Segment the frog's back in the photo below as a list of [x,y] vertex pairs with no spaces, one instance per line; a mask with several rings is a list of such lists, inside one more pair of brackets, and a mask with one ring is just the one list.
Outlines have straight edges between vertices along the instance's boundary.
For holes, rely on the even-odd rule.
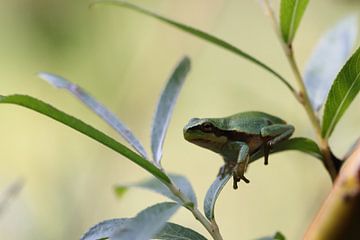
[[228,130],[233,131],[245,132],[249,134],[259,134],[261,130],[262,127],[268,126],[274,124],[283,124],[287,123],[283,120],[277,117],[263,112],[255,111],[250,111],[248,112],[243,112],[229,116],[227,119],[226,117],[227,121]]

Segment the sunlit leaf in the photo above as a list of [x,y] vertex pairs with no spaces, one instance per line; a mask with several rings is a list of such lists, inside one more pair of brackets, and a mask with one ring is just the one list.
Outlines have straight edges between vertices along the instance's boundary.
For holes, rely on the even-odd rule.
[[154,161],[159,165],[162,156],[162,152],[163,144],[166,133],[170,120],[178,95],[185,80],[185,78],[190,69],[190,60],[188,57],[184,57],[178,65],[169,79],[164,90],[163,91],[159,100],[153,122],[151,136],[151,147]]
[[283,39],[286,43],[291,44],[294,38],[294,37],[299,25],[309,0],[281,0],[280,9],[280,27]]
[[103,221],[90,228],[81,238],[80,240],[91,240],[106,239],[116,232],[116,230],[122,227],[126,223],[132,219],[126,218],[122,218],[120,219],[112,219]]
[[165,226],[154,238],[161,240],[206,240],[206,238],[200,234],[195,231],[191,229],[177,224],[167,222]]
[[69,91],[86,105],[100,117],[120,134],[128,143],[132,145],[134,149],[144,157],[147,158],[147,154],[144,148],[139,141],[133,134],[131,130],[114,114],[110,111],[103,105],[91,96],[83,89],[79,86],[70,82],[62,77],[50,73],[42,72],[39,73],[39,77],[45,80],[52,85],[56,87],[65,89]]
[[12,95],[8,96],[0,96],[0,103],[16,104],[33,110],[47,116],[72,128],[82,133],[113,150],[119,153],[138,165],[165,183],[170,183],[170,179],[159,169],[151,163],[122,144],[100,131],[78,119],[61,111],[46,103],[42,101],[29,96],[23,95]]
[[[150,190],[156,192],[165,196],[181,204],[184,204],[179,198],[172,193],[164,183],[155,178],[151,178],[144,181],[132,184],[120,184],[115,187],[116,194],[123,194],[128,188],[132,187],[136,187]],[[197,207],[197,202],[195,193],[192,187],[190,182],[185,177],[180,175],[170,174],[169,177],[172,181],[180,190],[191,202],[185,204],[191,204]]]
[[219,176],[217,177],[208,190],[205,197],[204,202],[204,211],[205,215],[210,221],[214,219],[214,213],[216,201],[220,193],[224,187],[231,177],[231,175],[227,175],[222,178]]
[[177,211],[180,205],[173,203],[165,202],[167,203],[160,203],[147,208],[141,212],[134,218],[127,222],[119,228],[114,233],[110,238],[112,240],[139,240],[150,239],[157,234],[163,229],[166,224],[167,220]]
[[93,2],[91,5],[92,6],[99,4],[108,4],[128,8],[143,14],[157,19],[192,35],[225,49],[235,54],[244,58],[266,70],[278,78],[294,93],[296,92],[292,86],[278,73],[264,63],[247,53],[243,51],[231,44],[219,38],[209,34],[205,32],[190,26],[175,21],[148,10],[142,7],[124,0],[98,0]]
[[360,90],[360,47],[352,56],[345,65],[340,72],[336,78],[329,92],[325,105],[322,127],[322,136],[325,138],[329,138],[336,125],[343,115]]
[[357,23],[357,19],[355,16],[351,16],[344,19],[323,35],[313,52],[313,53],[306,67],[304,75],[305,84],[311,101],[312,106],[315,111],[319,111],[325,100],[331,86],[337,74],[348,59],[352,52],[356,39],[358,26]]

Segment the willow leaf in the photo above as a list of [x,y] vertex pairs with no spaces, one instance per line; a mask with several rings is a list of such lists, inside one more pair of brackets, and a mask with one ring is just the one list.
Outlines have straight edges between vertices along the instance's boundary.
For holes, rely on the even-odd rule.
[[287,80],[269,66],[252,56],[231,44],[217,37],[203,31],[176,21],[165,17],[144,8],[138,5],[129,2],[124,0],[98,0],[93,2],[92,2],[90,6],[101,4],[105,4],[114,5],[130,9],[159,20],[181,30],[201,39],[220,47],[229,51],[255,64],[269,72],[275,76],[285,84],[289,88],[291,92],[296,93],[295,89],[287,82]]
[[291,44],[294,38],[296,32],[300,23],[302,17],[309,1],[310,0],[281,0],[280,11],[280,27],[283,39],[287,44]]
[[178,65],[169,79],[162,93],[158,103],[155,115],[153,122],[151,136],[151,147],[153,155],[153,159],[159,166],[162,155],[163,144],[166,133],[170,120],[178,95],[185,80],[186,76],[190,69],[190,60],[188,57],[184,57]]
[[331,86],[338,73],[350,56],[353,50],[358,30],[357,19],[355,16],[350,16],[342,20],[323,35],[314,50],[304,72],[304,81],[309,94],[312,106],[315,111],[319,111],[325,101]]
[[118,142],[114,139],[108,136],[104,133],[98,130],[84,122],[70,115],[65,113],[42,101],[32,97],[24,95],[11,95],[9,96],[0,96],[0,103],[14,104],[25,107],[47,116],[57,121],[62,123],[75,130],[82,133],[113,150],[119,153],[146,170],[154,176],[165,183],[170,183],[170,179],[159,169],[154,165],[122,144]]
[[180,205],[175,203],[167,202],[163,202],[165,203],[160,203],[147,208],[139,213],[136,217],[133,218],[118,229],[116,231],[110,238],[112,240],[143,240],[152,238],[162,230],[165,226],[167,221],[178,209]]
[[60,76],[50,73],[43,72],[39,73],[39,77],[47,81],[47,82],[55,87],[65,89],[72,93],[76,97],[80,100],[86,105],[114,129],[141,155],[145,158],[147,158],[146,152],[144,148],[138,139],[134,136],[132,132],[116,115],[106,108],[106,107],[91,96],[83,89],[79,85],[74,84]]
[[352,56],[345,65],[337,76],[329,92],[325,105],[322,127],[322,136],[325,138],[329,138],[331,135],[336,125],[339,121],[360,90],[360,47]]

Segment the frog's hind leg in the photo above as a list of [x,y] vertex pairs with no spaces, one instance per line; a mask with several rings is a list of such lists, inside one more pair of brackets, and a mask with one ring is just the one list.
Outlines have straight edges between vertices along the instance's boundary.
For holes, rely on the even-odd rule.
[[292,125],[284,124],[272,124],[274,125],[267,126],[261,129],[261,136],[264,137],[271,137],[271,138],[266,144],[264,147],[264,157],[265,159],[264,164],[267,165],[268,163],[268,157],[272,146],[280,142],[289,138],[293,133],[295,129]]

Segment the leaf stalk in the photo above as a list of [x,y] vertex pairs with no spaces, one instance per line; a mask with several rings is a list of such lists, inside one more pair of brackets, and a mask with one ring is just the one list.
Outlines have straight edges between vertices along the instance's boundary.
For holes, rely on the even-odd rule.
[[275,32],[280,42],[289,63],[292,71],[294,75],[299,88],[296,98],[299,102],[304,108],[309,118],[315,132],[316,137],[322,153],[324,157],[323,162],[325,167],[329,173],[332,181],[334,181],[338,173],[335,167],[335,164],[332,157],[327,138],[323,138],[321,134],[321,128],[320,121],[312,107],[309,96],[304,83],[304,80],[300,72],[298,65],[295,60],[293,48],[292,43],[286,43],[283,39],[279,27],[278,22],[273,9],[269,1],[270,0],[263,0],[265,8],[267,14],[270,18]]
[[208,221],[206,217],[201,213],[197,207],[192,204],[188,204],[192,202],[191,201],[187,196],[182,193],[176,185],[172,182],[170,184],[166,184],[170,191],[176,196],[183,202],[183,206],[189,210],[193,215],[206,229],[212,237],[215,240],[223,240],[222,236],[216,223],[217,222],[212,222]]

